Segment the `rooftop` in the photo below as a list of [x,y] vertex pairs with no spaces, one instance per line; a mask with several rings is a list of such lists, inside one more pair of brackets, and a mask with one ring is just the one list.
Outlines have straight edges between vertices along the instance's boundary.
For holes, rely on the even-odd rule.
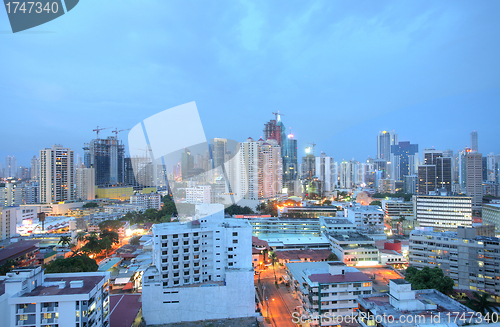
[[364,235],[357,233],[342,233],[331,232],[327,233],[327,235],[332,238],[333,238],[338,241],[342,242],[363,241],[367,241],[374,242],[372,239]]
[[[288,263],[285,264],[288,270],[295,280],[299,281],[300,284],[306,282],[312,286],[314,286],[318,283],[339,283],[359,281],[371,281],[368,275],[362,273],[356,268],[347,266],[342,262],[337,261],[333,262],[310,262]],[[329,271],[331,263],[332,264],[340,266],[344,266],[345,275],[331,275]]]
[[361,272],[345,272],[344,276],[343,274],[331,275],[330,273],[318,274],[313,274],[308,277],[312,282],[325,283],[345,283],[352,282],[371,281],[371,279],[365,274]]
[[[49,274],[45,275],[45,279],[43,284],[34,288],[31,292],[23,294],[21,297],[47,296],[54,295],[88,294],[93,289],[104,279],[107,279],[105,274],[87,273],[87,276],[82,276],[78,273],[73,274],[81,276],[75,276],[67,277],[66,274]],[[83,281],[83,286],[78,288],[70,288],[70,281]],[[61,288],[55,283],[64,281],[66,283],[64,288]]]
[[333,224],[331,225],[340,224],[347,224],[355,226],[353,225],[355,224],[351,224],[353,223],[347,219],[343,218],[324,218],[324,222],[327,224]]
[[309,259],[312,261],[325,261],[332,252],[326,249],[322,249],[316,250],[309,249],[307,250],[297,250],[277,251],[275,252],[278,259],[281,260],[294,260]]
[[276,233],[268,234],[263,234],[259,233],[259,238],[266,241],[271,247],[275,246],[298,245],[308,246],[309,245],[325,244],[329,244],[329,240],[323,236],[312,236],[312,234],[307,235],[293,234]]
[[111,326],[122,327],[122,326],[127,327],[132,326],[133,322],[142,306],[141,299],[141,294],[124,294],[122,295],[110,295],[110,317],[109,321]]
[[38,248],[39,241],[33,241],[21,240],[23,241],[14,242],[0,250],[0,264],[3,264],[6,260],[10,259],[14,259],[20,256],[35,250]]

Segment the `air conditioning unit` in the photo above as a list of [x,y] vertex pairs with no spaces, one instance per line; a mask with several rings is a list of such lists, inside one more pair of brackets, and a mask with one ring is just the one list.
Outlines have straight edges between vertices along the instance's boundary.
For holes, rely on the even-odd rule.
[[53,319],[53,323],[56,324],[58,323],[58,319],[54,318],[56,319]]
[[42,312],[48,312],[48,308],[47,307],[43,307],[45,308],[42,308]]
[[18,309],[18,314],[23,314],[24,313],[24,309]]
[[24,321],[20,320],[17,322],[17,326],[23,326],[24,325]]
[[48,322],[48,320],[46,319],[42,319],[42,324],[47,324]]

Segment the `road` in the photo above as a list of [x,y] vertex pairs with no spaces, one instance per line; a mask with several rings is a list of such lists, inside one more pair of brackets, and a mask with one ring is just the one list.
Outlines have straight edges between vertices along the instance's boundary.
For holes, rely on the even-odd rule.
[[[268,269],[261,272],[260,279],[260,284],[258,276],[255,276],[255,285],[257,285],[260,293],[264,300],[262,312],[264,317],[268,317],[267,311],[268,309],[267,305],[269,304],[269,318],[272,326],[279,327],[292,327],[296,326],[292,321],[292,315],[275,285],[274,273],[272,269]],[[277,271],[276,275],[279,280],[279,275]],[[282,289],[285,286],[281,286]],[[265,300],[267,296],[267,301]]]

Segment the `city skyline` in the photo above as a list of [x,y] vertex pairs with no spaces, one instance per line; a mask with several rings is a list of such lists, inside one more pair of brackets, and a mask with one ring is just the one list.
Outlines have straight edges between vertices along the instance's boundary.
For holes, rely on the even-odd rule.
[[[177,3],[152,3],[116,7],[109,3],[85,3],[72,10],[72,14],[25,32],[0,35],[5,49],[1,66],[5,125],[0,134],[4,141],[0,156],[15,155],[24,166],[42,148],[61,143],[82,155],[82,145],[96,136],[92,131],[97,125],[125,129],[162,110],[196,100],[208,138],[220,137],[243,141],[249,136],[258,139],[262,134],[263,124],[272,118],[272,112],[279,110],[299,142],[298,157],[302,156],[306,143],[317,143],[317,148],[338,160],[355,158],[360,161],[376,156],[375,134],[383,130],[396,130],[401,140],[427,147],[458,150],[470,145],[469,132],[476,130],[479,134],[480,151],[485,154],[500,151],[495,146],[499,135],[494,123],[499,118],[500,88],[496,58],[499,48],[497,31],[500,23],[494,15],[500,4],[499,3],[433,2],[404,5],[396,2],[368,3],[361,7],[346,3],[290,4],[283,13],[282,6],[270,4],[202,4],[192,11]],[[25,56],[15,49],[37,49],[36,56]],[[8,23],[6,13],[0,12],[0,25],[7,29]],[[207,16],[205,12],[224,12],[224,19]],[[88,25],[88,17],[93,17],[93,25]],[[112,136],[110,129],[101,136]]]

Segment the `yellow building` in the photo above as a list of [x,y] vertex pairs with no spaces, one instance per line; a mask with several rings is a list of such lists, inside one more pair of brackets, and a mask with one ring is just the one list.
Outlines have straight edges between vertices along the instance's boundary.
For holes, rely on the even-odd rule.
[[[120,200],[124,201],[128,201],[133,194],[134,194],[134,190],[132,186],[128,187],[108,187],[102,188],[96,187],[96,198],[104,198]],[[152,192],[157,192],[156,187],[147,187],[149,188],[144,188],[138,192],[141,194],[151,193]]]

